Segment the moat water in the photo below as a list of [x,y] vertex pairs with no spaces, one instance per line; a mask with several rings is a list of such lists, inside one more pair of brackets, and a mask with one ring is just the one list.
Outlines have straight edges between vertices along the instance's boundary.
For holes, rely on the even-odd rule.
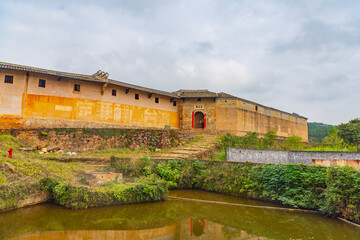
[[[77,210],[71,210],[52,204],[45,204],[16,210],[0,214],[0,239],[42,240],[73,239],[110,240],[117,239],[136,240],[155,239],[159,240],[182,239],[238,239],[256,240],[263,239],[295,239],[299,240],[318,239],[350,240],[360,239],[360,229],[336,219],[323,217],[317,214],[292,212],[264,209],[250,208],[237,206],[174,200],[169,200],[164,202],[128,205],[112,207]],[[170,196],[174,196],[255,205],[272,205],[267,203],[224,195],[199,191],[179,190],[170,192]]]

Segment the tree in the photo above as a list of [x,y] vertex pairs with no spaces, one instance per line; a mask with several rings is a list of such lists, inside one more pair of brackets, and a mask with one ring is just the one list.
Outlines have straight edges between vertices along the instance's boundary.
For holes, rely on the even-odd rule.
[[346,143],[350,144],[359,145],[360,141],[360,119],[358,118],[356,119],[354,119],[345,124],[341,124],[337,127],[338,129],[338,135],[342,138],[343,138]]
[[293,136],[288,137],[284,139],[285,144],[284,146],[285,150],[300,150],[304,148],[305,146],[306,145],[302,142],[302,138],[298,136],[293,135]]
[[323,123],[313,122],[309,122],[308,125],[308,131],[309,141],[312,142],[321,143],[324,137],[328,136],[329,135],[332,128],[334,128],[334,126]]
[[256,132],[248,132],[246,135],[241,138],[241,147],[244,148],[259,148],[260,144],[260,141],[258,137],[259,134]]
[[332,128],[331,130],[330,128],[330,135],[326,137],[322,140],[322,144],[334,147],[337,146],[341,145],[345,142],[344,141],[338,134],[338,130],[336,128]]
[[241,142],[241,138],[235,135],[233,135],[229,133],[227,133],[227,134],[221,137],[219,142],[221,147],[224,149],[228,148],[229,147],[239,147],[239,146]]
[[277,145],[276,139],[278,138],[278,134],[277,136],[276,131],[270,130],[264,135],[264,137],[262,143],[262,148],[267,149],[276,149],[278,144]]

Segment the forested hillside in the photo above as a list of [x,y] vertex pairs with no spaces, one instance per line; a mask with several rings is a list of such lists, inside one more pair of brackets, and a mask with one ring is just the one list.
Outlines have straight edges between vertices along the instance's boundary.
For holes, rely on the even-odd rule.
[[313,122],[309,122],[308,125],[308,137],[310,142],[314,142],[321,143],[324,137],[328,136],[330,133],[330,129],[335,127],[335,126],[322,123]]

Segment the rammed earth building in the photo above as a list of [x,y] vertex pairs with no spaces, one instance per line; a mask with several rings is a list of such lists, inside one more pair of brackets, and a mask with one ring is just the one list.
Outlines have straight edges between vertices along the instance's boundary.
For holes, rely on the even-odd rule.
[[191,132],[203,132],[217,134],[228,132],[239,135],[243,135],[250,131],[254,131],[264,135],[269,130],[275,130],[280,137],[287,137],[293,135],[301,136],[303,140],[308,141],[307,118],[294,113],[289,113],[259,104],[224,93],[217,93],[206,90],[181,90],[174,92],[167,92],[134,85],[109,79],[107,73],[99,71],[92,75],[76,74],[0,62],[0,128],[100,128],[104,127],[119,128],[173,128]]

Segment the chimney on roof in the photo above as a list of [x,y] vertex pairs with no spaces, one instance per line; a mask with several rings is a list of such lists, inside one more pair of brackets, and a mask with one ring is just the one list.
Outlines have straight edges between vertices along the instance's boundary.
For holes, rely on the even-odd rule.
[[102,86],[101,89],[101,95],[103,95],[106,87],[107,87],[108,83],[108,81],[109,73],[105,72],[101,70],[99,70],[92,76],[95,76],[96,79],[101,80],[105,82]]
[[108,77],[109,77],[109,73],[105,72],[101,70],[99,70],[92,76],[96,76],[94,77],[100,80],[107,81]]

